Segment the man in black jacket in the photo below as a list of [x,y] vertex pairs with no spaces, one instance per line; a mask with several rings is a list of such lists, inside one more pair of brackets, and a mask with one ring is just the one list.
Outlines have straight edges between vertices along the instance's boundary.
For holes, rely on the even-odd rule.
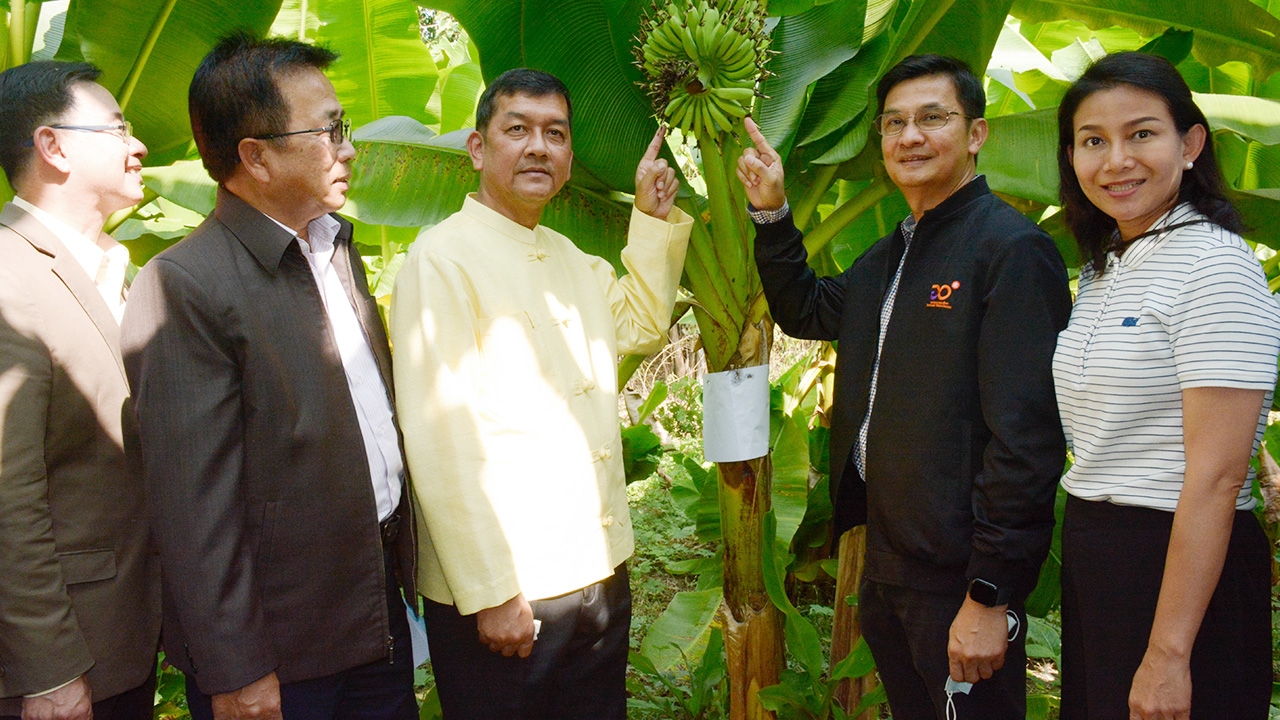
[[[976,157],[987,136],[982,84],[962,62],[934,55],[907,57],[879,82],[877,119],[886,170],[909,204],[912,214],[839,276],[819,278],[806,265],[807,256],[786,204],[781,160],[749,119],[747,126],[756,147],[745,150],[738,167],[756,225],[756,259],[773,318],[791,336],[839,342],[830,454],[838,535],[864,521],[868,528],[866,571],[859,593],[861,626],[878,664],[895,719],[944,718],[949,696],[961,718],[1022,718],[1025,714],[1025,642],[1023,604],[1050,546],[1055,486],[1066,457],[1050,369],[1057,334],[1067,323],[1071,303],[1064,264],[1048,235],[990,192],[983,177],[976,176]],[[947,692],[947,678],[974,684],[969,694]],[[1016,635],[1008,631],[1006,611],[1018,620]]]

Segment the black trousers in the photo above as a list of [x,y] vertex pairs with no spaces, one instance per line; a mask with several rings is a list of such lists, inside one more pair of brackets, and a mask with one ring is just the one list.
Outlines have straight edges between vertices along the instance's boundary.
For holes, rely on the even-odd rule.
[[[327,676],[280,685],[282,717],[286,720],[418,720],[418,708],[413,686],[414,669],[408,622],[402,596],[393,571],[393,554],[389,550],[384,555],[387,578],[387,604],[394,647],[392,656]],[[201,692],[193,678],[188,675],[186,685],[188,703],[193,720],[213,720],[211,697]]]
[[529,658],[505,657],[488,649],[479,639],[475,615],[461,616],[455,607],[426,600],[424,613],[436,682],[445,720],[623,720],[626,716],[625,674],[632,600],[625,563],[619,566],[610,578],[562,596],[530,602],[536,619],[542,624]]
[[[156,681],[156,675],[154,668],[149,677],[141,686],[113,696],[92,702],[93,720],[152,720],[154,712]],[[0,720],[19,720],[18,716],[0,716]]]
[[[964,594],[945,595],[879,583],[864,579],[860,586],[858,614],[863,633],[875,659],[879,676],[885,688],[894,720],[947,720],[946,680],[950,675],[948,650],[950,627],[964,600]],[[989,679],[975,683],[968,694],[954,693],[955,720],[1000,720],[1025,718],[1026,697],[1025,612],[1020,601],[1009,606],[1019,617],[1018,635],[1008,645],[1003,667]]]
[[[1063,525],[1062,618],[1062,720],[1129,720],[1128,697],[1134,675],[1146,651],[1163,576],[1173,517],[1172,512],[1087,501],[1069,496]],[[1263,720],[1268,717],[1271,691],[1270,556],[1267,540],[1252,512],[1239,511],[1235,515],[1225,566],[1195,641],[1190,663],[1192,682],[1192,720]]]

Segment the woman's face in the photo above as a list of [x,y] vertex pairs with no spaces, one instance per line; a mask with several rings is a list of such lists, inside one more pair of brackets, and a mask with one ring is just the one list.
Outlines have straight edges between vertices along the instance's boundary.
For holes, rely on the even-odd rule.
[[1199,157],[1206,138],[1206,128],[1197,124],[1184,134],[1179,133],[1164,101],[1156,94],[1126,85],[1092,93],[1079,106],[1073,120],[1073,142],[1070,152],[1073,167],[1084,194],[1098,208],[1116,221],[1122,239],[1127,240],[1143,232],[1176,204],[1185,165]]

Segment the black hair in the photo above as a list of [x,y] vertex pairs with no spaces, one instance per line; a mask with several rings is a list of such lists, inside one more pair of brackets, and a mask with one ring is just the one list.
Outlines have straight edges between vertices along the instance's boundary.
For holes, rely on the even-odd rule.
[[17,66],[0,73],[0,108],[4,108],[4,120],[0,124],[0,165],[13,187],[27,169],[34,150],[31,144],[36,128],[59,119],[74,103],[73,89],[77,84],[95,82],[101,75],[101,71],[91,64],[80,62],[36,61]]
[[476,131],[484,134],[496,108],[497,98],[518,95],[525,95],[536,99],[550,95],[559,95],[565,101],[570,127],[572,126],[572,106],[568,89],[560,79],[548,73],[528,68],[516,68],[502,73],[489,85],[480,97],[476,111]]
[[1102,274],[1113,236],[1118,228],[1115,220],[1098,208],[1085,196],[1073,167],[1070,152],[1074,145],[1074,118],[1082,102],[1094,93],[1122,86],[1129,86],[1152,94],[1164,102],[1179,134],[1184,135],[1195,125],[1201,125],[1206,131],[1206,143],[1192,169],[1183,172],[1179,194],[1179,202],[1188,202],[1213,222],[1230,231],[1240,233],[1245,229],[1240,215],[1227,197],[1227,184],[1218,165],[1206,117],[1193,100],[1190,89],[1173,64],[1162,57],[1139,52],[1123,52],[1104,57],[1089,67],[1068,90],[1060,105],[1058,115],[1058,162],[1060,182],[1060,196],[1066,224],[1077,239],[1081,258],[1098,274]]
[[877,115],[883,113],[887,96],[895,86],[903,82],[923,77],[936,76],[946,76],[951,80],[964,113],[970,120],[983,117],[985,112],[986,98],[982,81],[974,74],[966,63],[956,58],[934,54],[909,56],[895,65],[882,76],[877,87]]
[[196,71],[189,90],[189,111],[193,135],[206,170],[215,181],[221,183],[231,176],[240,161],[238,146],[242,139],[287,131],[289,110],[279,86],[281,76],[297,70],[312,68],[323,71],[338,59],[338,55],[327,48],[279,38],[260,39],[245,31],[240,31],[223,38],[205,57]]

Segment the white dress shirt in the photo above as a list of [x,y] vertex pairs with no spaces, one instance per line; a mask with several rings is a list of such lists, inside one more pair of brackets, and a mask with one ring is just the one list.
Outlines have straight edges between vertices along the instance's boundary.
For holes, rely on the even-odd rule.
[[118,323],[122,317],[125,305],[124,284],[129,258],[128,249],[113,240],[114,246],[104,251],[97,243],[98,237],[91,238],[81,234],[54,216],[20,197],[15,197],[12,203],[34,217],[59,239],[94,283]]
[[370,345],[348,296],[332,264],[335,247],[334,241],[340,228],[338,221],[325,214],[308,225],[309,242],[295,235],[317,283],[339,351],[364,442],[380,522],[387,519],[398,506],[402,491],[403,463],[389,397]]

